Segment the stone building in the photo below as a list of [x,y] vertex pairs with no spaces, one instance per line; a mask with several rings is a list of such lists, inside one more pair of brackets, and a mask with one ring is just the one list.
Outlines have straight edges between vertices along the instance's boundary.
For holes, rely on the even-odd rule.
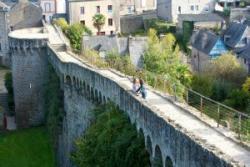
[[158,0],[157,3],[157,13],[158,17],[168,21],[177,22],[178,16],[180,14],[197,14],[210,13],[214,11],[215,5],[215,1],[213,0]]
[[191,64],[194,71],[198,71],[199,72],[203,71],[206,66],[209,62],[210,61],[216,58],[222,54],[227,52],[227,49],[221,38],[212,32],[207,30],[200,30],[195,32],[194,32],[191,38],[191,45],[192,49],[191,60]]
[[33,3],[29,2],[25,0],[23,0],[13,4],[12,5],[8,5],[4,3],[0,2],[0,63],[7,66],[10,66],[11,62],[11,60],[9,52],[8,37],[8,33],[11,31],[24,28],[41,26],[42,15],[42,11],[40,7]]
[[101,34],[104,35],[108,35],[113,34],[117,32],[119,32],[119,24],[120,20],[119,15],[119,1],[113,0],[69,0],[67,2],[68,20],[70,24],[76,23],[80,23],[83,24],[89,28],[93,33],[93,35],[96,35],[98,31],[97,30],[93,25],[93,21],[92,19],[95,14],[99,13],[104,15],[106,19],[105,24],[102,28],[101,30]]
[[46,22],[51,22],[53,18],[54,17],[58,15],[63,15],[61,14],[65,15],[66,13],[66,4],[65,0],[40,0],[40,5],[43,11],[43,17],[45,21],[46,19]]
[[120,3],[120,15],[135,14],[143,13],[143,11],[154,10],[156,9],[156,2],[157,4],[156,0],[121,0]]

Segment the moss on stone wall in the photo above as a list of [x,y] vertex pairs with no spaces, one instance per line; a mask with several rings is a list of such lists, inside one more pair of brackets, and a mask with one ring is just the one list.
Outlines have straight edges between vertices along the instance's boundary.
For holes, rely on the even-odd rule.
[[141,134],[137,134],[136,128],[131,125],[126,115],[113,105],[112,104],[108,104],[96,108],[93,110],[96,114],[96,118],[93,123],[87,131],[85,135],[81,137],[75,142],[76,150],[72,155],[72,158],[76,165],[80,167],[91,167],[95,166],[110,167],[145,167],[150,166],[150,160],[149,155],[145,148],[144,140],[144,136]]
[[62,126],[63,110],[63,94],[60,88],[60,81],[51,65],[50,67],[49,65],[49,77],[48,81],[46,85],[45,99],[46,111],[46,122],[47,128],[51,138],[51,140],[56,148],[58,140],[58,135],[60,134]]
[[13,73],[9,72],[5,74],[5,86],[8,92],[8,102],[9,112],[8,114],[12,116],[14,115],[15,106],[14,103],[14,96],[13,85],[12,74]]

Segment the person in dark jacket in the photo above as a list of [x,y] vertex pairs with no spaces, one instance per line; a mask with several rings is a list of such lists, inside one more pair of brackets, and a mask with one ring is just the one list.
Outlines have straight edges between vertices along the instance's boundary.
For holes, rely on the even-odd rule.
[[144,82],[141,78],[140,81],[140,86],[137,90],[136,92],[139,93],[140,92],[143,98],[146,99],[147,94],[146,89],[144,83]]

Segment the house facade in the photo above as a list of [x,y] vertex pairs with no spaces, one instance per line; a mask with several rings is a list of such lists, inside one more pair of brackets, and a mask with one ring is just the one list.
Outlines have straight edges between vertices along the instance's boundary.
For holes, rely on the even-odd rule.
[[66,4],[65,0],[40,0],[40,5],[43,11],[43,18],[45,21],[50,23],[55,15],[64,14],[66,13]]
[[206,66],[209,62],[210,61],[227,52],[228,51],[222,39],[218,36],[212,32],[207,30],[201,30],[194,32],[191,38],[191,45],[192,49],[191,60],[191,64],[193,68],[193,70],[199,72],[203,71]]
[[76,23],[80,23],[84,25],[90,29],[93,33],[93,35],[97,35],[98,30],[94,27],[93,22],[93,16],[98,13],[103,14],[105,17],[105,25],[102,27],[101,32],[102,35],[107,35],[114,34],[120,30],[119,25],[120,20],[119,13],[119,5],[118,1],[112,0],[70,0],[67,5],[68,9],[68,20],[70,24]]
[[40,5],[43,11],[43,19],[47,22],[51,22],[52,20],[53,15],[56,13],[56,0],[41,0]]
[[157,3],[156,0],[120,0],[120,15],[137,14],[142,13],[144,11],[151,10],[155,10],[156,8]]
[[157,14],[159,18],[170,21],[175,22],[177,22],[179,13],[180,14],[199,14],[210,13],[214,11],[215,5],[215,1],[213,0],[158,0],[157,3]]
[[247,70],[248,74],[250,74],[250,44],[249,44],[244,47],[240,49],[239,49],[236,51],[237,57],[239,60],[242,66]]
[[223,34],[224,42],[229,48],[234,50],[235,49],[245,47],[246,45],[250,43],[250,28],[247,22],[231,22],[227,29]]

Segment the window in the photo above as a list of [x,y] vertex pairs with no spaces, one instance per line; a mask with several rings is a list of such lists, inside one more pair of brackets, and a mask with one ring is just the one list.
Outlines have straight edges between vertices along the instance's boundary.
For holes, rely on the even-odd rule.
[[132,6],[129,6],[128,8],[128,12],[129,14],[133,13],[133,11]]
[[181,6],[178,7],[178,12],[181,13]]
[[112,31],[110,31],[110,35],[113,35],[115,33]]
[[1,43],[0,42],[0,52],[2,49]]
[[80,23],[83,25],[85,25],[85,20],[81,20]]
[[108,25],[111,26],[113,25],[113,19],[109,18],[111,19],[108,19]]
[[84,7],[80,7],[80,14],[84,14],[85,12]]
[[193,5],[190,7],[191,11],[194,11],[194,6]]
[[108,5],[108,12],[111,13],[112,13],[112,5]]
[[96,6],[96,12],[99,13],[100,13],[100,6]]
[[44,8],[45,12],[51,12],[51,4],[49,3],[44,3]]
[[199,11],[199,7],[200,6],[196,5],[196,11]]
[[246,58],[245,60],[244,58],[244,64],[248,63],[247,62]]

